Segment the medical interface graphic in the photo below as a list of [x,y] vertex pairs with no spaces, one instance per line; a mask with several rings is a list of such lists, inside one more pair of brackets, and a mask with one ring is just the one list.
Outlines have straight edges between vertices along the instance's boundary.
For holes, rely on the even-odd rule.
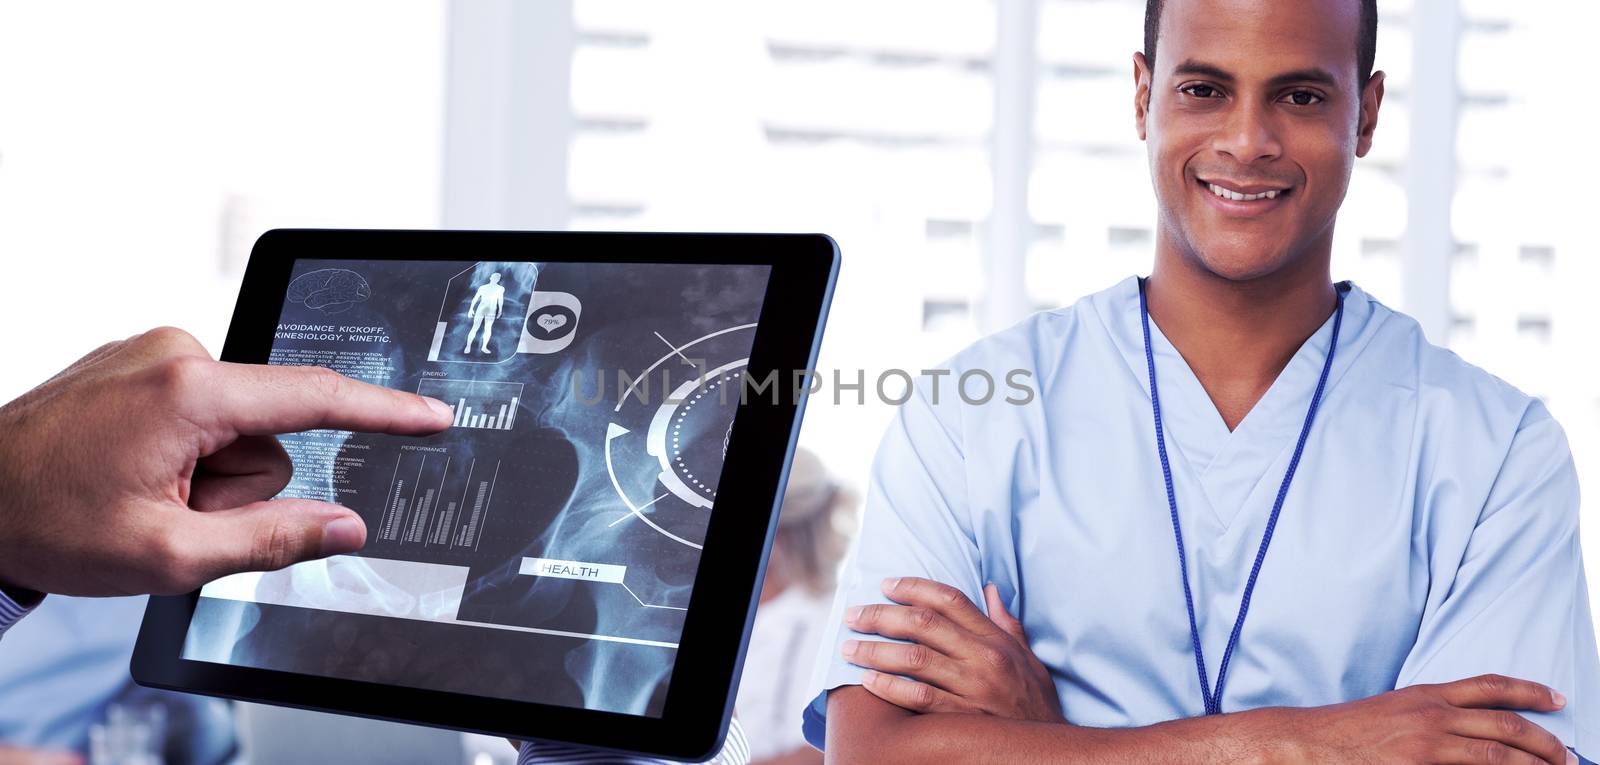
[[302,260],[298,262],[281,313],[269,364],[319,364],[363,380],[438,398],[454,411],[450,429],[425,439],[318,430],[280,437],[296,468],[281,496],[333,500],[360,512],[369,530],[361,554],[217,580],[204,588],[185,643],[184,658],[659,717],[672,673],[690,592],[698,571],[710,514],[737,511],[715,501],[769,273],[767,266],[725,265]]

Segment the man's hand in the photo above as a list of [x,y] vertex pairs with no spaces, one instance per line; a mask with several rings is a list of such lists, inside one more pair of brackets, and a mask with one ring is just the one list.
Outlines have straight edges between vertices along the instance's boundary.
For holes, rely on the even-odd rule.
[[863,677],[863,687],[878,697],[911,711],[982,713],[1011,719],[1063,723],[1059,699],[1049,672],[1029,648],[1021,624],[1007,612],[993,584],[984,589],[990,616],[986,616],[959,590],[931,580],[911,577],[884,580],[883,594],[900,605],[875,604],[849,609],[845,624],[855,631],[912,641],[911,645],[887,642],[846,640],[841,649],[846,660],[869,670]]
[[1563,708],[1566,699],[1544,685],[1497,675],[1484,675],[1444,684],[1412,686],[1358,701],[1316,708],[1274,710],[1285,715],[1280,739],[1294,748],[1284,761],[1356,763],[1382,762],[1481,763],[1576,765],[1578,759],[1553,735],[1510,709],[1549,713]]
[[288,483],[292,465],[273,435],[325,427],[416,436],[440,431],[451,425],[451,412],[441,402],[364,383],[321,368],[232,364],[213,361],[198,342],[181,330],[162,328],[99,348],[53,378],[0,409],[0,584],[46,592],[77,595],[173,594],[190,591],[215,578],[240,571],[276,569],[303,560],[358,550],[364,544],[365,526],[357,514],[337,504],[297,499],[268,500]]

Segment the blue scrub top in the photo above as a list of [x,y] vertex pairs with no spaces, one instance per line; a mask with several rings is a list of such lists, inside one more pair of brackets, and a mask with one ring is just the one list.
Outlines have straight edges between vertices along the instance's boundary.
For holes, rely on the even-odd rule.
[[[1600,757],[1600,670],[1578,537],[1579,487],[1564,433],[1541,403],[1426,340],[1418,324],[1354,288],[1348,293],[1340,341],[1321,407],[1274,533],[1222,699],[1224,712],[1271,706],[1315,706],[1368,697],[1397,688],[1494,672],[1549,684],[1569,698],[1560,713],[1526,715],[1591,760]],[[812,683],[817,694],[803,719],[808,741],[823,745],[826,690],[860,682],[861,671],[840,658],[845,607],[884,602],[879,581],[890,576],[922,576],[956,586],[981,606],[984,582],[995,582],[1054,680],[1068,721],[1096,727],[1140,726],[1203,712],[1163,480],[1154,439],[1136,279],[1131,278],[1066,308],[1040,313],[959,353],[937,392],[927,376],[893,420],[876,457],[860,534],[844,571]],[[1330,345],[1332,318],[1303,345],[1247,417],[1231,433],[1183,358],[1152,321],[1152,344],[1197,616],[1213,685],[1250,567]],[[975,368],[1001,381],[1013,369],[1030,370],[1034,399],[1021,406],[1004,401],[1005,387],[984,405],[963,402],[949,382]]]

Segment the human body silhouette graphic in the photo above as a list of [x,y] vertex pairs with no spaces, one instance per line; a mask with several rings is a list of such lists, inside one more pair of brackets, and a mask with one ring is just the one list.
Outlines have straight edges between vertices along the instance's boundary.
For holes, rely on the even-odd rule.
[[481,348],[482,353],[490,353],[489,344],[493,322],[503,314],[503,307],[505,288],[500,285],[501,277],[499,273],[491,273],[489,283],[479,286],[470,305],[467,313],[472,322],[463,353],[470,355],[474,338],[482,329]]

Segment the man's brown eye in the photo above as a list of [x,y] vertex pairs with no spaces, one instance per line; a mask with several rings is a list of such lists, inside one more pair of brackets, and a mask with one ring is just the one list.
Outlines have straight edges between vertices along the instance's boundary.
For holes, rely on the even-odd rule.
[[1184,88],[1183,91],[1193,96],[1201,98],[1209,98],[1215,95],[1215,90],[1211,86],[1205,85],[1192,85]]
[[1320,102],[1320,98],[1317,94],[1306,91],[1295,91],[1290,96],[1291,100],[1295,105],[1306,106]]

